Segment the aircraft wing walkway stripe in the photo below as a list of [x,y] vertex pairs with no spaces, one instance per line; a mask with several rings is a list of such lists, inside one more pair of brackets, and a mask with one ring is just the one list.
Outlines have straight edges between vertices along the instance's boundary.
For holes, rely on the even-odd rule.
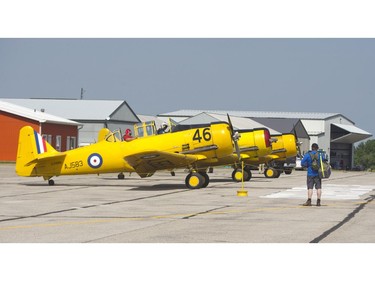
[[272,153],[279,153],[286,152],[286,149],[284,148],[281,149],[273,150]]
[[253,146],[249,147],[246,147],[240,148],[240,152],[242,152],[255,151],[259,150],[259,147],[257,146]]
[[207,151],[216,150],[219,148],[215,145],[211,145],[209,146],[201,147],[196,149],[190,150],[188,150],[180,152],[180,154],[191,154],[203,152]]

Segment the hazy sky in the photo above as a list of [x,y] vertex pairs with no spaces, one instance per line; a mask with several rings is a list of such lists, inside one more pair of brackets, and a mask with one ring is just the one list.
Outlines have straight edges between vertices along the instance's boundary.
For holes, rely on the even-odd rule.
[[182,109],[202,109],[321,112],[341,113],[353,121],[361,128],[375,135],[374,117],[375,91],[375,39],[0,39],[0,97],[12,98],[80,98],[80,89],[85,88],[84,99],[124,99],[139,114],[157,114]]

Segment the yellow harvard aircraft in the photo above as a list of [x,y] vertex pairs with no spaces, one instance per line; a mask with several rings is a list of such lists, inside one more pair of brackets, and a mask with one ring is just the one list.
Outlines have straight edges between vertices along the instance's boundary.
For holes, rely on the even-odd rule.
[[[242,176],[244,181],[248,181],[252,178],[251,167],[247,164],[253,164],[260,161],[259,159],[266,157],[272,152],[271,145],[272,140],[268,129],[264,128],[259,128],[252,130],[240,130],[236,132],[240,137],[238,141],[238,146],[232,155],[219,159],[218,163],[216,163],[217,166],[222,165],[231,165],[234,169],[232,173],[232,179],[238,182],[242,181]],[[242,160],[245,165],[242,174]]]
[[41,176],[51,185],[55,184],[51,177],[65,175],[92,174],[130,172],[136,172],[141,178],[152,176],[157,170],[172,170],[176,168],[187,168],[190,172],[187,176],[185,181],[187,188],[197,188],[206,187],[209,182],[209,176],[204,172],[200,171],[198,167],[214,165],[220,159],[233,154],[233,142],[237,141],[232,138],[233,132],[227,122],[220,122],[196,127],[188,130],[136,139],[129,141],[121,141],[112,134],[108,134],[109,130],[105,129],[99,132],[103,140],[91,145],[63,152],[58,152],[35,131],[29,126],[23,127],[20,131],[16,164],[16,172],[19,176],[34,177]]
[[296,143],[296,138],[294,134],[288,133],[290,134],[274,135],[271,136],[272,140],[272,149],[271,153],[258,159],[251,159],[245,160],[245,164],[254,165],[265,164],[266,166],[264,171],[264,175],[268,178],[278,178],[283,171],[286,174],[291,174],[292,170],[295,165],[295,158],[297,154],[298,143]]
[[[207,169],[217,166],[231,165],[234,169],[232,176],[233,180],[238,181],[236,182],[242,181],[242,175],[245,181],[251,180],[251,172],[249,166],[245,166],[243,174],[242,173],[242,161],[246,163],[250,162],[252,164],[261,159],[265,162],[265,157],[272,152],[271,143],[273,141],[267,128],[257,128],[259,129],[245,130],[239,130],[234,133],[233,137],[235,146],[232,154],[223,157],[219,157],[214,163],[201,162],[197,164],[197,169],[201,172],[206,173]],[[152,136],[157,133],[155,122],[150,121],[134,125],[134,129],[136,137],[140,138]],[[176,123],[170,119],[169,122],[169,132],[173,132],[183,130],[188,130],[195,126],[204,126],[202,125],[181,125]],[[227,116],[231,132],[235,132],[234,131],[229,115]]]
[[[199,163],[196,168],[205,173],[208,169],[212,170],[213,166],[218,166],[231,165],[234,169],[232,173],[232,179],[238,182],[242,181],[242,176],[244,181],[248,181],[252,178],[251,167],[261,164],[266,164],[265,177],[279,177],[281,172],[290,173],[292,168],[288,167],[284,167],[284,163],[290,161],[290,159],[296,156],[296,142],[293,134],[275,135],[271,136],[269,130],[265,128],[260,128],[251,130],[239,130],[235,132],[233,137],[237,140],[235,147],[233,154],[220,158],[214,163],[210,167],[204,162]],[[150,121],[134,125],[134,128],[136,137],[147,137],[156,134],[156,127],[154,121]],[[195,125],[180,125],[169,119],[169,125],[170,131],[188,129]],[[229,115],[227,115],[231,131],[234,131]],[[241,164],[242,160],[245,164],[243,174]]]

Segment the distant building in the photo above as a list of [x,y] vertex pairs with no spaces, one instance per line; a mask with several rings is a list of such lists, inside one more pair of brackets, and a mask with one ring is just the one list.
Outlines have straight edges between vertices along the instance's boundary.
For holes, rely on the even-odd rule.
[[66,151],[77,147],[78,133],[78,129],[82,124],[70,120],[52,115],[38,110],[34,110],[3,101],[0,101],[0,129],[1,133],[0,144],[0,161],[15,161],[17,153],[19,132],[23,126],[30,126],[39,133],[58,151]]
[[126,129],[133,129],[133,124],[140,122],[139,118],[137,116],[126,102],[122,100],[86,100],[64,99],[2,99],[2,100],[32,109],[39,110],[43,110],[47,113],[63,117],[83,124],[82,128],[79,131],[79,146],[83,146],[96,142],[99,130],[105,127],[112,131],[120,129],[124,133]]
[[276,112],[254,111],[230,111],[208,110],[181,110],[157,115],[160,119],[172,118],[178,122],[197,116],[203,112],[213,114],[228,114],[231,116],[249,118],[283,133],[293,132],[295,129],[299,142],[303,138],[302,152],[305,153],[310,149],[312,143],[318,143],[320,148],[324,150],[329,158],[331,165],[338,169],[349,169],[353,167],[353,157],[354,145],[356,142],[365,140],[373,135],[355,126],[355,123],[340,113],[319,113],[297,112]]

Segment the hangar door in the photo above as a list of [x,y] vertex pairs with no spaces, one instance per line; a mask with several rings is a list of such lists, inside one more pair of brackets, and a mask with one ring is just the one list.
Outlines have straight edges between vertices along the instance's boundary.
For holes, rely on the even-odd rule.
[[371,134],[353,125],[343,124],[331,123],[331,141],[330,162],[333,167],[339,169],[352,169],[353,149],[353,144],[357,142],[365,139],[372,136]]

